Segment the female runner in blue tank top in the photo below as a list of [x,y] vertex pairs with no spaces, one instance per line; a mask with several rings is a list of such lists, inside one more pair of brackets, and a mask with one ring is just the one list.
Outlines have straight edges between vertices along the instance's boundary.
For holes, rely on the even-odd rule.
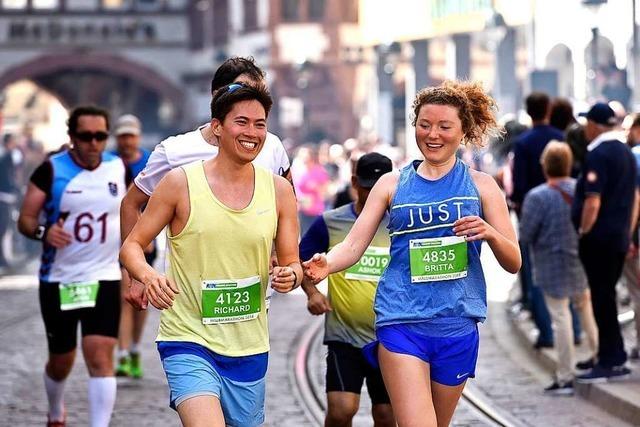
[[346,239],[325,255],[317,254],[304,264],[307,279],[317,283],[329,274],[346,269],[358,261],[368,246],[385,212],[390,212],[391,259],[378,285],[375,303],[377,342],[367,347],[370,354],[378,358],[399,426],[448,426],[467,379],[474,376],[478,350],[478,333],[476,324],[486,318],[486,287],[480,259],[481,242],[486,241],[502,267],[514,274],[521,266],[520,253],[503,194],[491,176],[470,169],[455,156],[461,143],[482,144],[486,137],[497,134],[499,129],[494,116],[495,103],[477,83],[445,82],[442,86],[422,89],[413,103],[416,142],[425,161],[414,161],[400,171],[385,174],[374,187],[361,214]]

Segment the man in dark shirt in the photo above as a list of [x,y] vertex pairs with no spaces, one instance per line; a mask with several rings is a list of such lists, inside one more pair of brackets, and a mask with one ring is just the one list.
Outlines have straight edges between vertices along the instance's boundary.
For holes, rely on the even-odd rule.
[[[533,92],[526,99],[526,110],[532,120],[532,128],[524,132],[516,139],[513,149],[513,191],[511,197],[511,203],[519,217],[520,209],[525,196],[533,188],[545,182],[545,179],[540,161],[541,155],[548,142],[552,140],[562,140],[563,136],[561,131],[549,125],[549,120],[551,109],[551,103],[547,94],[539,92]],[[527,244],[520,244],[523,263],[520,272],[521,291],[523,304],[528,304],[539,333],[535,348],[553,347],[553,334],[550,315],[547,309],[542,292],[533,282],[531,266]]]
[[576,378],[578,382],[602,382],[614,377],[624,377],[630,375],[630,370],[624,366],[627,358],[617,316],[616,293],[615,285],[620,277],[638,212],[638,191],[636,187],[637,165],[630,150],[620,139],[620,135],[613,130],[617,122],[614,112],[606,103],[596,103],[586,115],[585,135],[590,142],[581,175],[578,181],[571,215],[580,235],[579,254],[585,269],[591,291],[594,314],[599,330],[599,347],[597,363],[589,372]]

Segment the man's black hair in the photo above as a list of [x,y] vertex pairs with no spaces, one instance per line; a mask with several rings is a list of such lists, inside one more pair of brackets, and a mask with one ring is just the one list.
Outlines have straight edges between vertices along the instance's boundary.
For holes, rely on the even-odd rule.
[[238,83],[232,83],[232,84],[224,86],[217,91],[213,97],[211,103],[211,117],[223,122],[225,117],[232,109],[235,104],[239,102],[253,100],[259,101],[265,111],[265,118],[268,117],[269,112],[273,102],[269,92],[264,84],[247,85]]
[[237,77],[243,74],[247,74],[254,81],[259,82],[265,77],[265,73],[255,64],[253,57],[231,57],[223,62],[216,71],[211,83],[211,94],[213,95],[215,91],[226,85],[233,83]]
[[100,116],[105,118],[106,124],[106,129],[109,130],[110,123],[109,114],[107,110],[91,105],[76,106],[71,112],[69,118],[67,122],[68,128],[68,134],[73,135],[77,132],[78,120],[80,116]]
[[549,111],[550,105],[550,100],[549,96],[545,93],[541,92],[533,92],[526,98],[525,102],[527,114],[530,116],[533,121],[540,121],[545,119]]

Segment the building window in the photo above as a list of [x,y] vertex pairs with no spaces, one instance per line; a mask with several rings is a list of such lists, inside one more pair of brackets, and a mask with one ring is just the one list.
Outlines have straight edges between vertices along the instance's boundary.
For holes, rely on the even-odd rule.
[[120,10],[127,9],[131,7],[131,0],[102,0],[102,5],[104,9],[111,10]]
[[308,14],[309,20],[314,21],[320,21],[324,18],[325,4],[325,0],[308,0]]
[[244,31],[253,31],[258,29],[257,14],[257,0],[244,0]]
[[344,22],[357,23],[358,21],[358,0],[346,0],[343,2],[341,2],[342,8],[342,14]]
[[161,0],[136,0],[137,5],[137,9],[145,11],[153,11],[158,10],[162,8],[164,2]]
[[229,19],[228,0],[213,0],[213,10],[207,13],[213,13],[213,41],[214,45],[224,44],[228,41]]
[[67,10],[98,10],[99,6],[99,0],[67,0]]
[[282,17],[283,21],[288,22],[295,22],[300,20],[300,0],[282,0],[281,7]]
[[26,9],[27,5],[27,0],[2,0],[2,3],[0,3],[4,9],[18,10],[22,9]]
[[35,9],[57,9],[59,5],[59,1],[57,0],[32,0],[32,7]]
[[187,8],[189,0],[166,0],[167,7],[171,10],[184,10]]

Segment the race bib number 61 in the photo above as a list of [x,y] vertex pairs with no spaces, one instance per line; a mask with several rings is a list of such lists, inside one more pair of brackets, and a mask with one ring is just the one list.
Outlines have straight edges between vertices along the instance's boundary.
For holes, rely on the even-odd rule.
[[414,283],[449,280],[466,277],[468,261],[467,252],[467,243],[464,237],[454,236],[447,237],[409,240],[409,245],[411,282]]

